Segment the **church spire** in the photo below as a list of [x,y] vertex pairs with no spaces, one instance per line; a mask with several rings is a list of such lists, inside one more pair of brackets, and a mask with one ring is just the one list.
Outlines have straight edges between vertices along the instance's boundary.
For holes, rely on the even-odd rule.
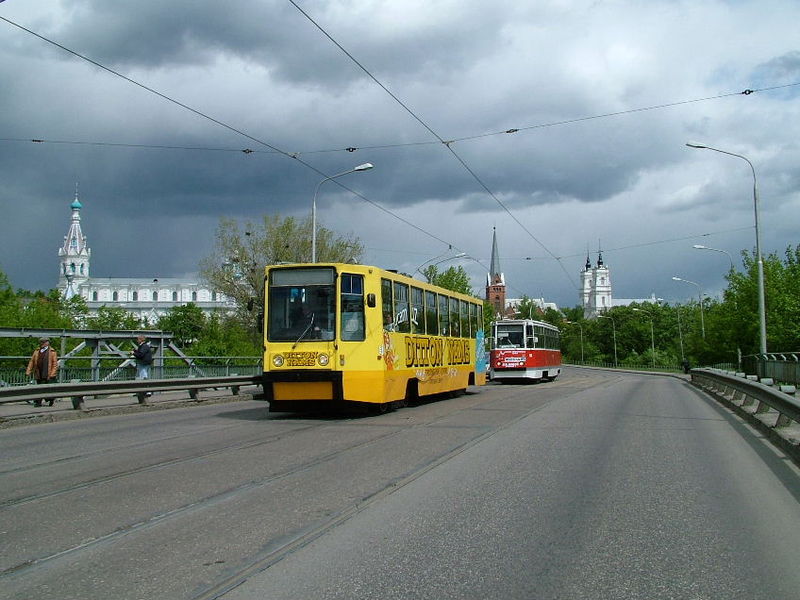
[[78,190],[76,185],[75,197],[70,206],[72,212],[70,224],[62,246],[58,251],[60,259],[59,287],[66,297],[74,296],[77,285],[87,280],[89,276],[89,260],[91,251],[88,247],[86,236],[82,233],[80,212],[83,207],[78,197]]
[[496,228],[493,228],[492,247],[490,265],[490,269],[487,280],[487,285],[492,285],[496,283],[500,283],[504,284],[504,276],[501,270],[499,258],[498,246],[497,243]]

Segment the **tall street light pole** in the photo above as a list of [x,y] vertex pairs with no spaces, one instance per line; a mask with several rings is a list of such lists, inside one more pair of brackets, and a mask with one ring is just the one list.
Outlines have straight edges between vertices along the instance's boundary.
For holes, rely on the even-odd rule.
[[766,323],[763,260],[761,250],[760,238],[759,209],[759,201],[756,172],[752,163],[749,159],[742,155],[711,147],[706,145],[693,143],[687,143],[686,145],[692,148],[701,149],[706,149],[739,158],[747,162],[751,169],[753,177],[754,220],[755,224],[758,290],[759,330],[760,328],[759,342],[760,354],[766,354],[767,350]]
[[702,295],[703,297],[702,288],[698,283],[675,276],[671,278],[676,281],[680,281],[694,285],[698,288],[698,296],[700,304],[701,324],[701,331],[703,339],[705,339],[704,317],[703,300]]
[[365,171],[373,168],[372,163],[364,163],[346,171],[327,177],[318,183],[316,187],[312,203],[312,253],[311,262],[316,264],[316,201],[318,192],[321,185],[327,181],[355,172]]
[[603,315],[598,315],[598,318],[603,318],[611,320],[612,322],[613,341],[614,347],[614,359],[615,369],[618,365],[617,351],[616,334],[615,325],[615,321],[612,317]]
[[730,265],[731,271],[735,270],[734,263],[733,259],[730,253],[724,250],[710,247],[704,245],[698,244],[693,244],[693,248],[697,249],[701,249],[713,251],[726,254],[730,261]]
[[653,315],[648,311],[642,309],[636,308],[632,308],[633,311],[645,313],[650,319],[651,337],[652,366],[655,370],[655,355],[654,338],[654,334]]

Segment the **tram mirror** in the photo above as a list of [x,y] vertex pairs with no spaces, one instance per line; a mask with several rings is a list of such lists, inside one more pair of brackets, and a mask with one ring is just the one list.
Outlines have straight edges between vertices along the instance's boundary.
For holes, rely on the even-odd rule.
[[248,312],[252,312],[254,307],[254,298],[253,300],[252,298],[247,301],[247,305],[246,305]]
[[376,297],[374,293],[371,293],[367,294],[367,306],[373,309],[376,305]]

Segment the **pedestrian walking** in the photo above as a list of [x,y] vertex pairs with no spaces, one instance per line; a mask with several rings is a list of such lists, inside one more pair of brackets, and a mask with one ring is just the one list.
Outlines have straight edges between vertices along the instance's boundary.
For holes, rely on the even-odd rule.
[[[34,351],[28,364],[26,371],[26,376],[34,378],[37,384],[48,384],[54,382],[57,376],[58,364],[57,354],[55,350],[50,347],[49,338],[43,337],[39,339],[39,348]],[[41,407],[44,399],[34,400],[34,406]],[[49,406],[53,406],[55,399],[48,399]]]

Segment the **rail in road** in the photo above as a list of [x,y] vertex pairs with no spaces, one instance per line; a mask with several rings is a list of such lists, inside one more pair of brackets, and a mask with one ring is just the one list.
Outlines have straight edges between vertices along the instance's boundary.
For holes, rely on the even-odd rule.
[[800,549],[800,477],[794,465],[704,392],[677,378],[567,368],[556,382],[534,385],[488,385],[458,397],[367,418],[334,417],[268,413],[265,403],[246,401],[0,430],[0,518],[4,551],[0,555],[0,585],[4,598],[146,598],[243,600],[250,598],[478,598],[526,599],[587,598],[796,599],[800,583],[795,561]]

